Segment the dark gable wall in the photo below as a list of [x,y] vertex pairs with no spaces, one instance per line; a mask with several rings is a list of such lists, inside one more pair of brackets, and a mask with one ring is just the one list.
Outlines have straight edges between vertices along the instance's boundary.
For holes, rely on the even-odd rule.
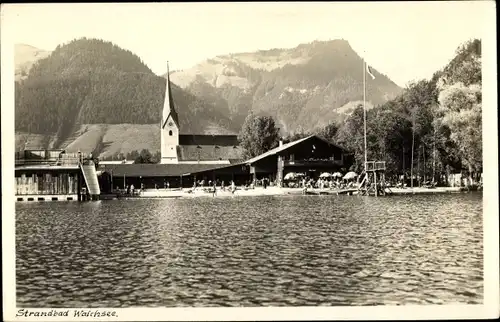
[[[318,159],[328,159],[334,155],[336,161],[337,160],[341,159],[341,155],[344,151],[340,148],[332,144],[331,145],[318,138],[314,137],[310,139],[289,148],[282,152],[281,154],[285,159],[289,158],[290,154],[294,154],[295,160],[307,159],[311,158]],[[312,149],[314,145],[315,149]]]
[[253,170],[257,173],[258,173],[265,172],[263,173],[275,172],[277,168],[277,162],[278,158],[277,155],[270,155],[270,156],[255,162],[253,165]]
[[237,135],[186,135],[181,134],[179,137],[179,145],[206,145],[229,146],[239,146],[239,141],[238,143]]

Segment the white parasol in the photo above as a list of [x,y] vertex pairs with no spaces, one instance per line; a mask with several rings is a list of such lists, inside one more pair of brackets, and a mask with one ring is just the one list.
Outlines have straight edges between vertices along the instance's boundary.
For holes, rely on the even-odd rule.
[[343,178],[343,179],[348,180],[350,180],[356,178],[358,175],[354,172],[350,171],[352,172],[348,172]]
[[332,176],[330,173],[326,172],[322,173],[321,172],[320,178],[328,178]]

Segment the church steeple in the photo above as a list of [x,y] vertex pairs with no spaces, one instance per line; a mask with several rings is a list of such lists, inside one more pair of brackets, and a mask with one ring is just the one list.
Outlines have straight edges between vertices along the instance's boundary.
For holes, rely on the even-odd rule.
[[170,83],[168,61],[167,63],[167,72],[166,89],[163,109],[162,114],[161,127],[160,131],[161,133],[161,163],[178,163],[177,148],[179,144],[179,122],[177,113],[176,113],[172,96]]
[[177,113],[174,106],[174,102],[172,97],[170,81],[169,72],[169,65],[167,60],[167,74],[166,87],[164,103],[162,115],[162,130],[166,125],[168,119],[169,121],[169,116],[171,116],[171,120],[175,123],[178,128],[179,126],[179,122]]

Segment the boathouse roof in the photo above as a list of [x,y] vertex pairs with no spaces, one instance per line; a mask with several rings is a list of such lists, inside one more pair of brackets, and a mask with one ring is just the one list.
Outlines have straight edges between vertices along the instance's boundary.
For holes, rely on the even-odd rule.
[[236,166],[240,164],[185,164],[179,163],[181,164],[107,164],[102,166],[101,169],[106,172],[110,173],[114,176],[143,177],[172,177],[196,174],[197,173],[213,170],[218,170]]

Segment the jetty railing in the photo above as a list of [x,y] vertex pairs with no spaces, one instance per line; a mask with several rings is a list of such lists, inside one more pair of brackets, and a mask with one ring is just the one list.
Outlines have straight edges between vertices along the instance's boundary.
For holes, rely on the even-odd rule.
[[386,162],[384,161],[367,161],[365,164],[365,171],[385,171],[386,169]]
[[78,166],[79,164],[85,162],[89,157],[88,155],[81,153],[66,153],[62,151],[56,151],[38,150],[36,151],[24,151],[16,152],[15,157],[15,165],[54,165],[52,166],[71,165]]

